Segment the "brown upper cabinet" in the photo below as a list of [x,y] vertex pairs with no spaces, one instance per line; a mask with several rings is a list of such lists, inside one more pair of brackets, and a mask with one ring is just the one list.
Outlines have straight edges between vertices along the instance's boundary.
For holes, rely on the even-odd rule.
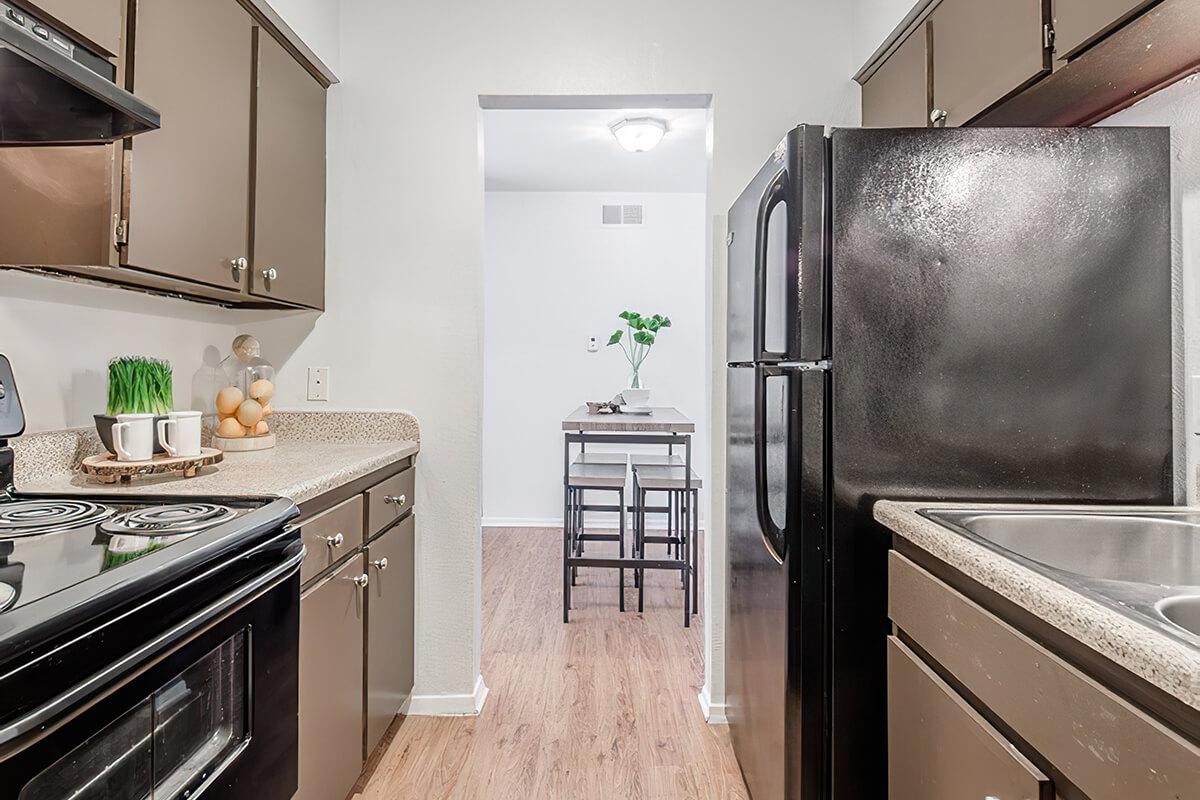
[[325,260],[325,86],[235,0],[138,0],[132,89],[162,111],[163,127],[132,140],[125,178],[128,227],[123,263],[138,269],[184,279],[287,305],[323,308]]
[[908,35],[896,50],[871,76],[862,87],[862,124],[866,127],[927,127],[929,123],[929,83],[927,27],[922,25]]
[[927,109],[938,125],[1067,126],[1091,124],[1133,104],[1146,95],[1200,69],[1200,52],[1195,45],[1195,31],[1200,28],[1200,3],[1195,0],[916,0],[910,13],[855,78],[862,84],[862,116],[865,126],[907,126],[915,124],[915,110],[920,100],[921,43],[926,47]]
[[324,306],[325,270],[326,155],[326,91],[292,55],[270,36],[258,31],[256,38],[256,107],[254,221],[251,291],[255,294],[315,308]]
[[1050,71],[1050,61],[1042,0],[941,0],[927,22],[931,29],[932,57],[933,114],[945,113],[945,126],[961,126],[994,104]]
[[249,227],[252,34],[251,16],[234,0],[138,0],[132,83],[134,92],[162,112],[163,128],[132,139],[129,165],[125,177],[128,200],[128,243],[122,263],[142,269],[236,290],[244,287],[249,264]]
[[20,0],[17,4],[23,6],[36,15],[50,17],[46,21],[81,37],[110,57],[116,57],[121,54],[123,11],[126,0],[36,0],[27,3]]
[[1071,58],[1084,48],[1099,39],[1133,15],[1151,4],[1156,0],[1054,0],[1055,60],[1065,61]]

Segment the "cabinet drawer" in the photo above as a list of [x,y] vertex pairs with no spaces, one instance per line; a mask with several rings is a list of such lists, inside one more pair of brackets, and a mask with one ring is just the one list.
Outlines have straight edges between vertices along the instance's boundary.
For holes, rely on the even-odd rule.
[[889,616],[931,658],[1091,800],[1176,800],[1193,795],[1200,782],[1200,749],[895,551],[889,554]]
[[363,500],[361,494],[356,496],[316,516],[301,525],[301,537],[306,549],[306,554],[301,567],[301,580],[302,584],[315,577],[363,544]]
[[1020,800],[1053,800],[1052,783],[896,637],[888,638],[888,767],[890,800],[955,800],[990,797]]
[[366,491],[368,507],[368,527],[367,538],[372,537],[406,512],[412,507],[414,499],[414,487],[415,469],[410,467]]

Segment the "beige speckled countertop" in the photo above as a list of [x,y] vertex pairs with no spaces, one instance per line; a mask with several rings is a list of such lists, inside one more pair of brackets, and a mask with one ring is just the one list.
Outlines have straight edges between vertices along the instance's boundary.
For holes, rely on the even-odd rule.
[[264,451],[228,453],[220,464],[200,470],[198,476],[188,479],[172,475],[142,477],[125,484],[99,484],[76,471],[82,457],[100,450],[94,431],[85,428],[36,434],[13,441],[17,464],[16,485],[19,491],[39,493],[258,495],[278,495],[301,503],[419,452],[419,431],[415,418],[403,412],[277,412],[277,446]]
[[[1115,663],[1194,708],[1200,709],[1200,651],[1105,605],[917,513],[917,509],[944,507],[986,510],[1032,508],[1013,504],[947,504],[880,501],[874,507],[874,517],[900,536]],[[1096,506],[1077,506],[1081,510],[1095,510]],[[1143,512],[1154,509],[1139,506],[1136,510]],[[1122,509],[1105,507],[1109,512]],[[1065,510],[1072,506],[1054,506]]]

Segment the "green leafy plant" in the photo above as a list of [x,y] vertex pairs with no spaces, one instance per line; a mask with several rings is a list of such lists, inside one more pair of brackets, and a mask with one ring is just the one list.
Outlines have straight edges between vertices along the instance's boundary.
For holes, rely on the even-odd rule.
[[149,413],[163,416],[173,409],[172,371],[169,362],[139,356],[114,358],[108,364],[108,387],[107,414],[113,416],[123,413]]
[[657,314],[647,317],[635,311],[624,311],[617,316],[625,322],[625,330],[618,329],[609,337],[608,346],[618,345],[629,362],[632,370],[630,388],[641,388],[640,369],[662,329],[672,327],[669,317]]

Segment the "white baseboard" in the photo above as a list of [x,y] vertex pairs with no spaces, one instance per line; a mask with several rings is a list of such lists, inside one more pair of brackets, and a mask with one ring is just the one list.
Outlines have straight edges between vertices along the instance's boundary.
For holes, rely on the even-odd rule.
[[727,706],[724,704],[711,704],[706,687],[698,695],[698,700],[705,718],[709,724],[728,724],[726,713]]
[[[499,527],[518,528],[562,528],[562,518],[517,518],[483,517],[480,525],[485,528]],[[618,521],[614,516],[609,519],[597,515],[588,519],[597,521],[589,523],[589,527],[617,528]],[[659,521],[647,519],[647,530],[666,530],[665,520]],[[702,519],[699,526],[703,533],[704,527]]]
[[488,691],[481,674],[477,679],[474,692],[470,694],[412,695],[407,705],[407,709],[402,709],[403,714],[415,716],[474,716],[480,713],[488,695]]

